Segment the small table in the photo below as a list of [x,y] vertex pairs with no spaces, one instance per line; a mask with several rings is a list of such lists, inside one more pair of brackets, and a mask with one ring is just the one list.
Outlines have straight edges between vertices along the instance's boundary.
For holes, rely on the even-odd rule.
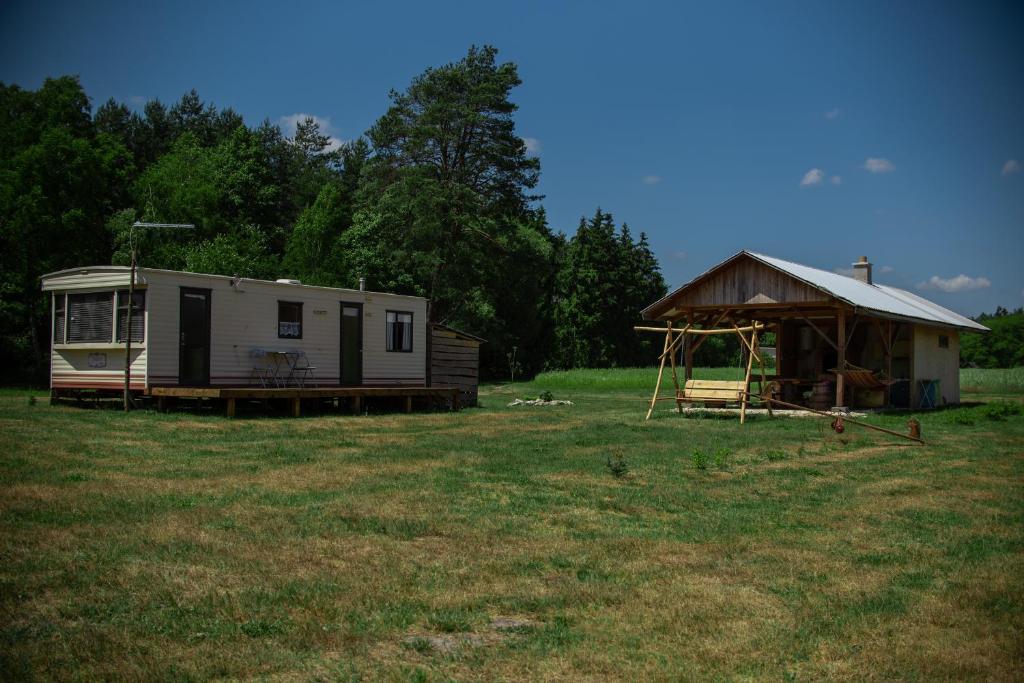
[[314,372],[317,368],[310,365],[304,351],[286,351],[257,349],[252,352],[253,357],[260,357],[264,363],[253,367],[254,375],[264,387],[285,388],[292,384],[302,389],[307,381],[315,381]]
[[[286,387],[291,383],[301,388],[305,386],[306,381],[315,380],[313,372],[316,368],[310,365],[304,351],[274,351],[272,356],[274,360],[274,376],[280,386]],[[281,371],[285,371],[283,377]]]

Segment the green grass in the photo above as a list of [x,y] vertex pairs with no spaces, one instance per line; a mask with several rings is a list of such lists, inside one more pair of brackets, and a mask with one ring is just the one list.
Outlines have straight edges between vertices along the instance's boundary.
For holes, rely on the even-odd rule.
[[[1024,416],[1000,403],[916,414],[928,444],[922,448],[850,425],[841,437],[817,419],[681,419],[666,405],[643,423],[653,372],[625,370],[544,374],[531,384],[484,388],[481,408],[450,414],[304,417],[298,420],[85,409],[29,403],[25,393],[0,394],[0,680],[265,678],[371,680],[619,679],[1013,679],[1020,670],[1024,608]],[[574,406],[507,408],[512,397],[546,389]],[[870,417],[871,422],[904,431],[909,414]],[[622,477],[609,471],[609,457],[629,465]],[[491,625],[498,617],[523,624],[505,631]]]
[[[516,383],[516,387],[531,391],[541,391],[548,390],[553,392],[580,391],[588,392],[651,392],[657,373],[657,368],[614,368],[612,369],[581,369],[545,372],[538,375],[530,382]],[[694,377],[698,379],[744,379],[744,368],[694,368]]]
[[1024,393],[1024,367],[1004,369],[961,369],[960,374],[962,393],[1007,394],[1017,394]]

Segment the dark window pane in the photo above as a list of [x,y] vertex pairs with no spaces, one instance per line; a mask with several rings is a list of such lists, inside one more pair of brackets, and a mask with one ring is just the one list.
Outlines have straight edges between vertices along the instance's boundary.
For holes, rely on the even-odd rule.
[[278,334],[279,338],[302,338],[302,302],[289,302],[279,301],[279,311]]
[[53,343],[65,343],[66,305],[66,294],[56,294],[54,300],[54,310]]
[[113,320],[113,292],[100,292],[102,293],[68,294],[67,342],[72,343],[105,342],[112,342]]
[[400,351],[407,352],[412,350],[412,314],[399,312],[388,311],[386,314],[386,342],[388,351]]
[[[145,290],[138,290],[133,293],[132,322],[132,342],[144,342],[145,322]],[[127,312],[128,290],[119,290],[118,297],[117,341],[121,343],[126,341],[125,327],[127,323]]]

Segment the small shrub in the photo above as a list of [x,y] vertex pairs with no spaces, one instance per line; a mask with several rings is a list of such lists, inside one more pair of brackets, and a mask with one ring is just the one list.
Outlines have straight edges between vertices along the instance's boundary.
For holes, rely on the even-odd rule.
[[540,400],[546,402],[550,402],[555,398],[550,390],[546,390],[541,392],[539,396]]
[[708,454],[699,449],[695,449],[692,454],[692,460],[695,467],[700,470],[706,470],[710,459]]
[[966,426],[973,426],[975,423],[974,415],[968,411],[959,410],[950,415],[950,421],[954,424]]
[[622,454],[616,454],[608,457],[606,463],[606,467],[611,474],[617,478],[623,478],[628,474],[629,468],[628,463]]
[[729,450],[725,448],[718,448],[714,454],[714,462],[717,469],[726,469],[728,465],[728,461],[731,454]]
[[1019,404],[1008,401],[996,401],[987,405],[984,410],[984,414],[989,420],[998,421],[1003,421],[1008,417],[1020,415],[1021,409]]

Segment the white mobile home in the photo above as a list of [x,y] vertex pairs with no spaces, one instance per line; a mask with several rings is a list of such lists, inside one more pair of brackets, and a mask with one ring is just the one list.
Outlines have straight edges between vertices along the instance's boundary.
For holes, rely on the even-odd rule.
[[[131,389],[145,393],[154,387],[248,387],[279,383],[290,368],[281,366],[278,356],[301,358],[302,365],[311,367],[300,378],[307,386],[382,387],[421,386],[426,384],[427,300],[421,297],[304,285],[295,281],[267,281],[143,268],[137,270],[131,341]],[[128,267],[101,266],[65,270],[42,277],[42,288],[52,295],[51,387],[56,394],[68,389],[123,389],[129,273]]]

